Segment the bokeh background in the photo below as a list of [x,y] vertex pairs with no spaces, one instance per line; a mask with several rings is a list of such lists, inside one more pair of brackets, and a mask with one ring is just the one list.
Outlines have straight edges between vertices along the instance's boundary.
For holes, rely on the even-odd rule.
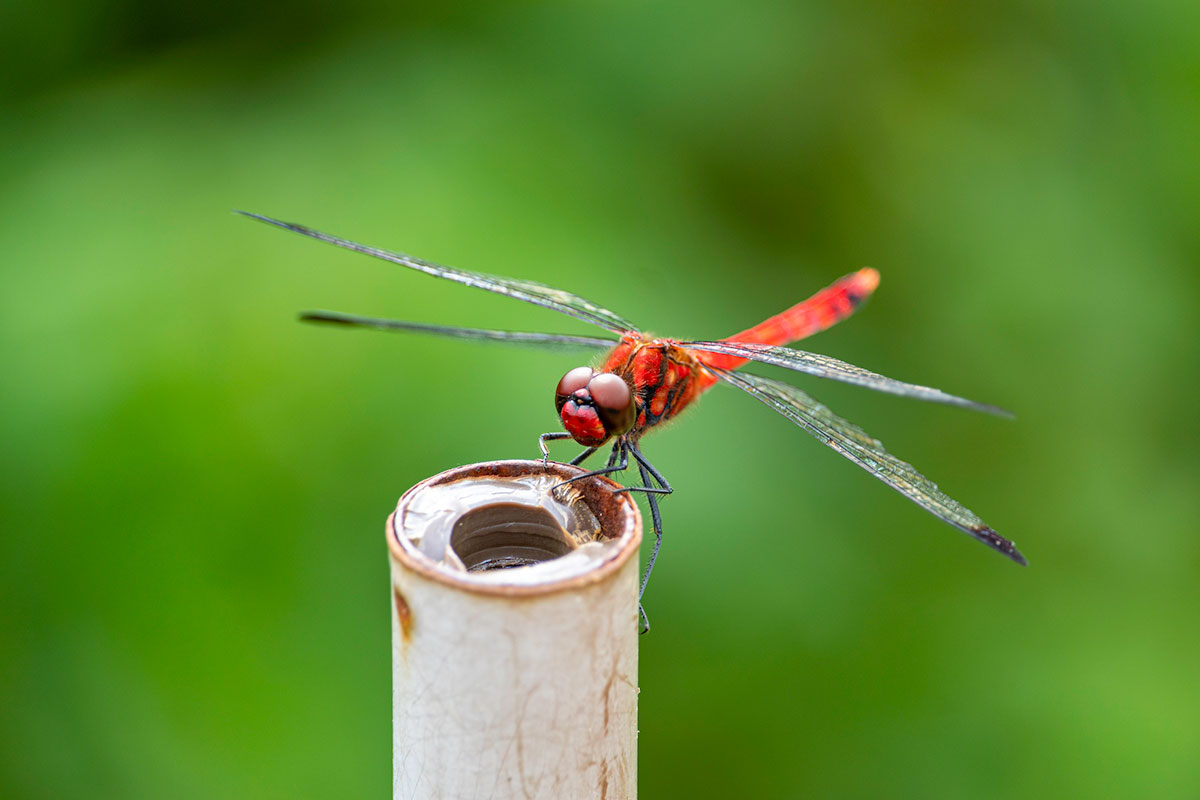
[[248,208],[454,265],[547,282],[592,298],[660,334],[718,338],[750,325],[863,264],[882,271],[882,287],[858,316],[804,345],[873,369],[1015,409],[1016,423],[786,375],[871,432],[1022,546],[1032,565],[1021,569],[931,518],[748,397],[722,388],[645,447],[679,491],[664,504],[668,540],[646,600],[655,630],[641,642],[640,778],[642,797],[1195,797],[1200,795],[1200,428],[1196,419],[1200,234],[1200,6],[1187,0],[1140,3],[453,3],[161,3],[132,0],[20,0],[0,6],[0,793],[4,798],[386,798],[390,790],[390,668],[384,518],[408,485],[458,463],[535,455],[535,434],[555,427],[551,387],[579,356],[297,325],[297,310],[318,307],[451,324],[589,333],[582,323],[401,270],[235,217],[230,208]]

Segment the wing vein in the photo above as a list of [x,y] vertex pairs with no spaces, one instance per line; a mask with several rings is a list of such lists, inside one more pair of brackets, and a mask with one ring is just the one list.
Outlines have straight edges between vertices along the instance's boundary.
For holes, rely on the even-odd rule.
[[890,394],[960,407],[1004,417],[1012,417],[1012,413],[996,406],[980,403],[955,396],[934,388],[899,381],[831,357],[792,348],[753,343],[697,341],[679,343],[684,347],[695,350],[739,357],[785,368],[823,378],[835,380]]
[[1022,565],[1027,563],[1013,543],[998,534],[973,512],[939,490],[936,484],[918,472],[909,464],[887,452],[881,443],[853,424],[841,418],[797,388],[769,378],[710,367],[711,371],[720,379],[745,391],[787,418],[807,432],[935,516]]
[[433,335],[450,338],[483,341],[493,341],[559,348],[611,348],[618,340],[599,337],[589,337],[559,334],[479,329],[401,321],[383,318],[374,318],[329,311],[307,311],[300,314],[301,321],[391,331],[395,330]]
[[530,281],[500,277],[441,265],[404,254],[368,246],[302,226],[250,212],[238,210],[238,214],[333,245],[465,285],[520,299],[535,305],[551,309],[617,333],[623,333],[636,330],[634,325],[613,312],[574,294]]

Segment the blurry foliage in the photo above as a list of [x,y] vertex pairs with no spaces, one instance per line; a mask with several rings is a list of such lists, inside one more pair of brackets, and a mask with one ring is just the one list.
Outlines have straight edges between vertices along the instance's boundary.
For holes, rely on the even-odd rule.
[[1020,545],[1033,566],[1023,571],[932,519],[739,393],[718,390],[645,448],[679,490],[664,506],[668,541],[646,601],[655,631],[642,641],[641,782],[644,797],[1193,797],[1200,792],[1200,647],[1193,608],[1200,604],[1196,311],[1200,278],[1200,15],[1194,2],[1110,3],[396,4],[59,2],[0,5],[0,357],[0,797],[376,797],[388,794],[390,709],[384,516],[407,485],[457,463],[535,454],[535,434],[556,426],[549,393],[572,356],[301,327],[294,312],[316,306],[453,324],[587,332],[572,320],[378,264],[229,215],[240,206],[449,263],[568,287],[662,334],[714,337],[746,327],[864,263],[884,273],[880,292],[856,317],[803,346],[1017,411],[1013,424],[789,376],[888,444]]

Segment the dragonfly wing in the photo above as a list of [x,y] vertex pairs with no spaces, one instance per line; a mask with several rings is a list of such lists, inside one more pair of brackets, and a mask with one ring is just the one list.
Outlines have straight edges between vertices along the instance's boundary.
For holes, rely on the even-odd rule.
[[839,417],[796,387],[765,377],[717,369],[713,370],[717,377],[747,392],[792,421],[806,431],[937,517],[1022,565],[1027,563],[1013,543],[999,535],[971,511],[940,491],[937,485],[919,473],[909,464],[888,453],[881,443],[853,424]]
[[946,393],[934,388],[908,383],[886,377],[835,358],[792,348],[760,344],[717,341],[713,342],[681,342],[680,346],[694,350],[736,356],[790,369],[819,377],[840,381],[891,394],[962,407],[977,411],[1012,418],[1012,413],[995,406],[972,401]]
[[530,332],[500,331],[435,325],[378,318],[372,318],[327,311],[307,311],[300,314],[301,321],[384,330],[395,330],[428,334],[450,338],[484,341],[497,341],[555,348],[610,348],[616,344],[616,339]]
[[610,311],[574,294],[533,282],[494,276],[440,265],[407,255],[368,246],[317,231],[303,226],[244,211],[237,213],[294,232],[350,250],[368,255],[441,278],[523,300],[532,304],[552,309],[617,333],[622,333],[637,330],[633,324]]

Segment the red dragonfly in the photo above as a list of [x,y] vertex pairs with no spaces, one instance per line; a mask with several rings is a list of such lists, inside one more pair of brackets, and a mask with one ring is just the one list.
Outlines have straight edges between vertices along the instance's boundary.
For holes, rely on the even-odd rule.
[[782,346],[826,329],[849,315],[875,290],[880,276],[868,267],[841,278],[820,292],[751,328],[719,341],[685,341],[647,336],[622,317],[577,295],[533,282],[488,275],[435,264],[411,256],[367,246],[290,223],[247,212],[237,212],[275,226],[447,280],[509,296],[571,316],[612,332],[619,338],[486,330],[370,318],[323,311],[304,312],[302,320],[381,329],[408,331],[462,339],[491,340],[557,347],[612,348],[598,368],[578,367],[568,372],[556,387],[556,406],[565,431],[542,434],[538,444],[547,459],[546,441],[571,438],[586,448],[571,464],[579,464],[608,442],[613,442],[607,467],[573,479],[626,470],[630,455],[636,462],[644,485],[621,490],[646,492],[651,509],[656,540],[641,583],[643,593],[661,544],[662,532],[657,495],[672,493],[672,487],[642,454],[638,444],[645,433],[682,412],[717,381],[742,389],[935,516],[1018,563],[1027,563],[1016,547],[908,464],[886,452],[881,443],[789,383],[733,370],[752,360],[883,392],[1005,416],[1010,413],[926,387],[894,380],[828,356]]

